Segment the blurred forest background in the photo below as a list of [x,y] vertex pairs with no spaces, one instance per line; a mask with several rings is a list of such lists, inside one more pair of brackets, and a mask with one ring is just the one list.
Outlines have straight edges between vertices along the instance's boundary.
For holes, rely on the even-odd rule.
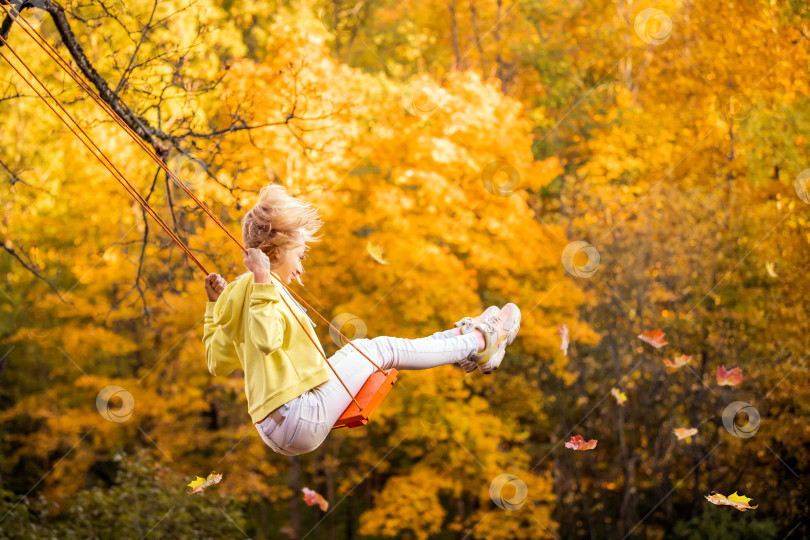
[[[324,213],[323,241],[312,246],[299,294],[329,320],[349,313],[363,321],[368,336],[424,337],[492,304],[516,303],[523,310],[522,330],[496,375],[466,374],[456,366],[404,373],[366,428],[334,431],[316,452],[288,459],[265,446],[247,415],[241,370],[215,379],[206,370],[202,340],[204,275],[29,88],[8,62],[31,79],[11,50],[26,63],[209,270],[230,280],[245,271],[238,247],[13,20],[3,15],[0,73],[0,241],[0,527],[0,536],[19,538],[677,538],[800,538],[810,536],[810,440],[808,371],[810,200],[807,189],[810,124],[810,6],[799,0],[616,1],[500,0],[301,2],[38,0],[22,13],[95,88],[238,237],[240,219],[267,183],[280,183]],[[745,513],[704,499],[711,492],[743,494],[760,506]],[[185,494],[189,481],[215,470],[224,478],[201,496]],[[721,386],[715,378],[718,367],[741,367],[743,382]],[[599,441],[594,451],[577,452],[563,446],[574,434]],[[331,503],[327,511],[303,503],[301,488],[315,489]],[[659,327],[669,344],[657,349],[637,337]],[[96,398],[111,384],[125,390],[103,410]],[[315,320],[327,354],[338,349],[321,320]],[[504,473],[516,477],[497,498],[490,489]],[[571,333],[566,355],[557,329],[565,323]],[[693,358],[678,370],[664,365],[682,354]],[[697,428],[692,437],[676,438],[676,428]],[[728,416],[733,402],[743,402],[748,410]],[[381,246],[384,265],[366,247]],[[362,324],[343,329],[359,337]]]

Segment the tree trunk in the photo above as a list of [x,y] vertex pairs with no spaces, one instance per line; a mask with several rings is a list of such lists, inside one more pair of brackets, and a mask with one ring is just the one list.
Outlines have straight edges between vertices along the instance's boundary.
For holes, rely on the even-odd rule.
[[474,1],[472,0],[470,2],[471,20],[475,45],[479,53],[481,70],[483,80],[488,78],[486,70],[485,54],[481,43],[482,41],[478,28],[477,11]]
[[455,60],[454,65],[452,69],[459,69],[461,58],[459,47],[459,43],[458,26],[456,14],[456,5],[454,0],[450,2],[448,7],[450,12],[451,19],[452,39],[452,43]]

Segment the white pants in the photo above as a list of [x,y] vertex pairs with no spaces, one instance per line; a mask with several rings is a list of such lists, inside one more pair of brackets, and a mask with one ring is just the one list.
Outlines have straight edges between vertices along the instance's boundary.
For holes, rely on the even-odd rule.
[[[334,425],[352,401],[351,397],[332,372],[330,380],[305,392],[281,406],[280,410],[284,418],[279,424],[270,416],[255,425],[265,443],[275,452],[289,456],[297,455],[313,451],[322,444]],[[424,338],[410,339],[382,336],[371,339],[356,339],[351,342],[383,369],[418,370],[456,363],[478,351],[479,341],[475,333],[457,336],[453,335],[453,330],[445,330]],[[335,353],[329,361],[352,395],[356,395],[376,368],[349,343]]]

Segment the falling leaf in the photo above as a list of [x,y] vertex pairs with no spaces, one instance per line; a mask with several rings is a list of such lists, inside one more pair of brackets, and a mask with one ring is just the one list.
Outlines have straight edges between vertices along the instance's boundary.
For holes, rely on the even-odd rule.
[[205,483],[205,479],[197,476],[196,479],[191,482],[191,483],[187,486],[192,488],[192,493],[196,492],[197,488],[201,486]]
[[315,491],[304,487],[302,490],[304,494],[304,499],[307,505],[311,506],[317,504],[319,505],[322,511],[327,511],[329,504],[325,499],[325,498]]
[[656,348],[661,348],[669,342],[663,340],[664,334],[659,328],[654,331],[645,331],[637,337]]
[[193,494],[202,494],[206,488],[214,484],[219,483],[222,477],[222,474],[216,474],[213,472],[205,479],[197,476],[188,486],[192,488],[192,491],[186,493]]
[[741,511],[745,511],[748,509],[756,509],[759,505],[751,506],[748,504],[751,498],[739,495],[735,491],[731,496],[726,497],[714,491],[709,495],[705,495],[706,499],[713,504],[718,505],[727,505],[732,506]]
[[597,444],[597,440],[592,439],[586,443],[584,439],[581,435],[576,435],[571,438],[571,441],[565,443],[565,446],[570,449],[583,451],[587,450],[591,450],[595,448]]
[[378,262],[382,264],[391,264],[386,261],[382,258],[383,247],[379,245],[375,245],[368,241],[366,247],[368,253]]
[[616,400],[619,405],[623,405],[627,398],[626,394],[623,392],[621,392],[618,388],[614,388],[611,390],[611,394]]
[[767,262],[765,266],[766,266],[767,273],[772,277],[776,278],[778,277],[774,269],[774,264],[769,262]]
[[567,356],[567,352],[570,341],[569,340],[569,329],[565,323],[558,327],[557,335],[561,336],[561,344],[560,348],[564,353],[565,356]]
[[670,368],[677,369],[685,365],[692,359],[692,355],[687,356],[685,355],[680,355],[672,360],[666,359],[664,361],[666,367]]
[[718,367],[716,376],[718,385],[735,386],[742,382],[743,378],[741,367],[736,367],[730,370],[726,370],[725,366],[722,365]]
[[679,441],[680,440],[691,437],[699,431],[695,428],[677,428],[673,430]]

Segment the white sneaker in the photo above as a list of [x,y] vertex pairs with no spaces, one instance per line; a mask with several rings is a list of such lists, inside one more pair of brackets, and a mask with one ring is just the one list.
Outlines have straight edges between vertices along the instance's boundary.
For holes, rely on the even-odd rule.
[[[455,323],[455,327],[461,327],[461,334],[464,335],[476,331],[475,327],[477,323],[487,318],[495,316],[501,311],[497,306],[489,306],[482,314],[475,318],[469,317],[465,317]],[[476,362],[469,357],[456,362],[468,373],[474,371],[477,367]]]
[[519,330],[521,315],[520,311],[515,304],[509,303],[502,308],[496,316],[486,318],[475,326],[475,329],[481,331],[485,337],[485,346],[483,351],[471,355],[470,359],[474,361],[481,372],[485,374],[491,374],[499,367],[505,354],[506,346],[514,340]]

